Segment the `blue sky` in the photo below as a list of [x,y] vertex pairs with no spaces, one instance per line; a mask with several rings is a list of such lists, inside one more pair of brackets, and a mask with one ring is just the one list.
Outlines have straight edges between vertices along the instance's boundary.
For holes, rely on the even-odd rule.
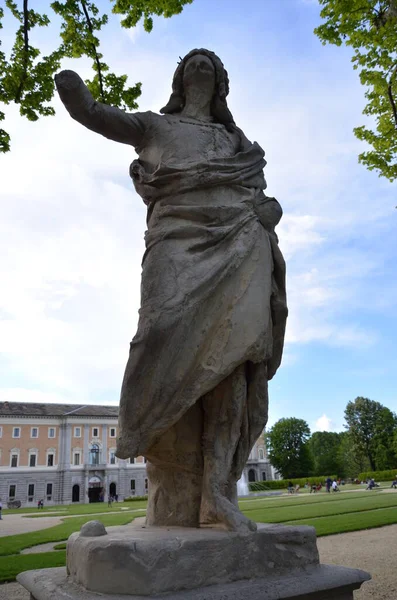
[[[150,36],[140,26],[129,32],[120,29],[115,17],[101,39],[104,55],[116,73],[129,73],[131,83],[143,81],[140,109],[157,111],[167,102],[178,57],[195,47],[206,47],[218,53],[228,70],[232,86],[228,102],[238,125],[266,150],[268,194],[278,198],[285,212],[279,228],[280,244],[287,261],[290,313],[283,364],[270,387],[270,425],[280,418],[292,416],[306,419],[312,429],[342,429],[345,403],[362,394],[397,410],[397,290],[396,271],[397,187],[357,164],[357,156],[364,146],[352,134],[352,127],[363,124],[364,91],[351,65],[349,49],[321,45],[312,30],[320,22],[318,3],[310,0],[197,0],[180,15],[168,20],[158,19]],[[3,292],[0,296],[0,400],[95,403],[117,403],[130,340],[135,331],[139,301],[140,264],[145,226],[145,207],[132,188],[127,169],[134,156],[132,148],[105,140],[72,121],[56,98],[57,116],[33,124],[19,118],[15,107],[7,108],[6,128],[12,135],[12,152],[0,159],[0,274]],[[88,77],[90,61],[69,59],[64,65]],[[49,48],[56,33],[50,28],[35,39]],[[5,21],[6,47],[10,21]]]

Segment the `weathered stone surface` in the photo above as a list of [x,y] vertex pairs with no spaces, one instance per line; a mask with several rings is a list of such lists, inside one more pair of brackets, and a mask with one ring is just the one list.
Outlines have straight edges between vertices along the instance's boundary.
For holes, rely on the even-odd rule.
[[82,537],[78,532],[69,538],[67,549],[67,567],[71,580],[89,590],[104,593],[146,595],[153,595],[197,588],[210,585],[248,579],[262,578],[266,575],[285,574],[291,570],[318,564],[319,560],[314,529],[310,527],[292,527],[258,524],[258,531],[246,535],[214,529],[139,527],[139,522],[129,526],[110,528],[107,536],[96,538]]
[[266,425],[268,410],[268,380],[273,377],[281,361],[287,312],[285,289],[285,265],[274,230],[283,212],[276,199],[265,196],[264,152],[256,142],[251,143],[235,124],[226,102],[229,89],[228,75],[220,59],[213,52],[201,49],[190,52],[179,64],[173,79],[173,93],[161,116],[151,112],[129,113],[95,102],[78,74],[64,70],[55,79],[62,100],[73,118],[92,130],[116,141],[134,146],[139,157],[129,168],[136,189],[148,207],[146,250],[143,262],[141,304],[137,334],[132,341],[121,393],[117,455],[122,458],[144,455],[148,460],[149,496],[147,518],[150,525],[198,526],[216,524],[233,531],[250,532],[256,525],[239,512],[235,487],[253,445]]
[[[353,590],[357,589],[370,578],[368,574],[361,570],[327,565],[317,565],[297,571],[291,571],[287,574],[280,577],[272,576],[252,581],[245,581],[216,585],[198,589],[164,595],[164,600],[308,600],[353,600]],[[24,572],[16,578],[21,584],[31,592],[33,600],[98,600],[98,594],[84,589],[68,579],[64,568],[57,568]],[[109,594],[100,595],[101,600],[148,600],[148,596]]]
[[94,520],[86,523],[82,525],[79,535],[83,537],[95,537],[107,535],[105,527],[100,521]]

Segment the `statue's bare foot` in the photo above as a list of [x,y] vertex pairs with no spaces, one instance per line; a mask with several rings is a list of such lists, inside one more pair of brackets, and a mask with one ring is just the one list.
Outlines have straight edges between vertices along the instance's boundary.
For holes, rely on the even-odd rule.
[[257,525],[240,512],[238,508],[226,498],[222,496],[217,496],[209,500],[202,499],[200,515],[200,527],[220,527],[230,531],[235,531],[241,533],[249,533],[257,530]]

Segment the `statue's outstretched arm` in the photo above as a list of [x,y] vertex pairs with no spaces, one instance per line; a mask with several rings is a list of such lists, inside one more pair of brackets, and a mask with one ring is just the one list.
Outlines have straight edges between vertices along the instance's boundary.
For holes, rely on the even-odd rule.
[[78,74],[70,70],[64,70],[55,76],[55,82],[61,99],[72,118],[93,131],[117,142],[138,146],[144,134],[144,124],[141,113],[133,114],[127,113],[119,108],[96,102],[81,78]]

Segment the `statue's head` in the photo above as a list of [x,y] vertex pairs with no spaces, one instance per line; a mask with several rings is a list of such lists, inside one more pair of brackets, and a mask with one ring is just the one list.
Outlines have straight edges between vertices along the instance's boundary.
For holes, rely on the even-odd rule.
[[233,117],[228,108],[226,98],[229,92],[229,81],[227,72],[218,56],[214,52],[204,49],[195,49],[190,52],[180,61],[173,77],[172,92],[168,103],[160,112],[164,114],[179,113],[184,108],[186,99],[186,90],[187,86],[198,87],[212,95],[211,108],[211,113],[215,121],[223,124],[228,128],[232,127],[234,123]]

